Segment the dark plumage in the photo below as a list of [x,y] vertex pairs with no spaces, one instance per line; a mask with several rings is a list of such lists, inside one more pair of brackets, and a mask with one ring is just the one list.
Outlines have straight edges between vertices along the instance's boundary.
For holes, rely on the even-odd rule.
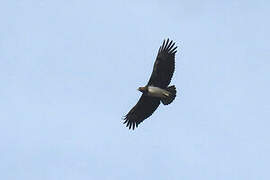
[[161,101],[165,105],[170,104],[174,99],[176,95],[176,90],[175,86],[168,87],[171,81],[175,68],[175,53],[177,52],[177,48],[173,42],[168,39],[164,40],[162,45],[159,49],[158,53],[153,69],[150,79],[145,87],[141,87],[137,89],[143,93],[136,105],[132,108],[124,118],[124,123],[129,129],[133,129],[138,126],[141,122],[153,114],[153,112],[157,109]]

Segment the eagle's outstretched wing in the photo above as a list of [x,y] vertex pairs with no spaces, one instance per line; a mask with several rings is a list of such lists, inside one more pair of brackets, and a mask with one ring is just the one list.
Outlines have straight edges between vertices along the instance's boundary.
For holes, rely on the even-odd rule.
[[152,97],[142,94],[141,98],[139,100],[136,105],[132,108],[124,118],[124,125],[126,122],[126,126],[133,129],[138,126],[139,122],[140,123],[147,118],[152,115],[155,110],[156,110],[160,103],[160,98]]
[[158,53],[153,69],[151,76],[147,85],[150,85],[162,88],[166,88],[169,85],[174,72],[175,66],[175,54],[177,51],[177,46],[174,47],[175,43],[172,42],[174,41],[169,41],[169,39],[165,40],[164,40],[162,45],[159,49]]

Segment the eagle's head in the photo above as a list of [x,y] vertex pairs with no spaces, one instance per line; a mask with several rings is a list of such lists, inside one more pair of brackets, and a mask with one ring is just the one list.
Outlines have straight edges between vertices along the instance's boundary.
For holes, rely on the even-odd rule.
[[143,93],[147,91],[147,87],[139,87],[137,90]]

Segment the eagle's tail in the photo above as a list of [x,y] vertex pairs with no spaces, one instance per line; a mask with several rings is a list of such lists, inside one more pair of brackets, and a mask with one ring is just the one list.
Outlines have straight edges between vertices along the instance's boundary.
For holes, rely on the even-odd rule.
[[167,89],[166,87],[166,92],[167,90],[170,94],[164,98],[161,99],[161,100],[164,105],[168,105],[169,104],[174,100],[176,96],[176,91],[177,93],[176,88],[173,84],[171,87],[170,85]]

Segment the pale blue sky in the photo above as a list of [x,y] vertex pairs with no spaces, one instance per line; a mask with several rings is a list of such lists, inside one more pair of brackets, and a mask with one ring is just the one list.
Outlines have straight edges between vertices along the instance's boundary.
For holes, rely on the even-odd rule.
[[[127,180],[148,179],[174,180],[269,180],[270,154],[270,94],[270,22],[270,2],[265,0],[193,1],[127,1],[23,0],[1,0],[0,5],[0,132],[0,179],[11,180]],[[121,124],[121,119],[136,103],[140,95],[136,88],[146,84],[151,73],[157,51],[163,39],[168,37],[175,41],[179,47],[176,57],[176,71],[172,81],[178,88],[178,98],[169,106],[162,106],[135,131],[131,131]]]

